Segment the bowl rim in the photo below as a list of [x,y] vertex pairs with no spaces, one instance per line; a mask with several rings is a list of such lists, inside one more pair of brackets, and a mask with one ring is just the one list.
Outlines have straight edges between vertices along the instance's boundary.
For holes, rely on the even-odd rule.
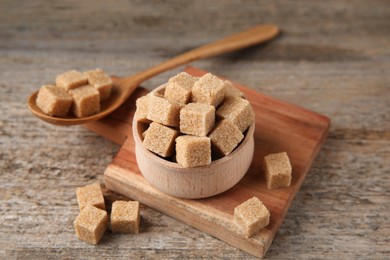
[[[139,125],[143,123],[138,121],[134,115],[133,118],[132,125],[133,137],[136,145],[141,147],[139,148],[142,149],[143,153],[151,159],[156,161],[169,167],[182,170],[189,170],[197,168],[198,169],[202,168],[206,169],[207,168],[216,166],[223,163],[228,160],[235,156],[236,153],[240,152],[243,148],[246,143],[252,138],[254,134],[255,124],[256,121],[249,126],[244,132],[246,131],[244,138],[240,143],[239,146],[234,149],[233,152],[216,160],[212,161],[208,165],[193,167],[184,167],[176,162],[172,162],[160,157],[152,152],[145,148],[140,137],[141,133],[139,132],[140,128]],[[163,84],[153,90],[146,95],[152,94],[153,92],[157,92],[164,88],[166,84]]]

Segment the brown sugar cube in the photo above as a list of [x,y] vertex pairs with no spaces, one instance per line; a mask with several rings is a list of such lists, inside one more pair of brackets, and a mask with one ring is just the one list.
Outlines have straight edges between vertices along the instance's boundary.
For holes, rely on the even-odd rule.
[[73,105],[73,114],[77,117],[84,117],[93,115],[99,112],[100,110],[100,102],[99,91],[97,90],[93,87],[89,85],[85,85],[68,91],[70,92],[69,93],[72,97],[74,102]]
[[108,226],[108,221],[107,212],[103,210],[97,208],[91,205],[87,205],[80,213],[74,222],[74,226],[76,234],[79,239],[92,244],[98,244]]
[[167,157],[172,155],[174,150],[174,142],[179,133],[178,131],[166,126],[160,124],[156,122],[152,122],[146,132],[143,142],[144,146],[151,151],[163,157]]
[[234,210],[234,221],[248,238],[252,236],[258,232],[269,224],[270,217],[270,213],[266,206],[256,197],[254,197],[237,206]]
[[100,97],[100,101],[107,100],[110,96],[113,84],[111,77],[106,74],[102,69],[94,69],[96,70],[91,70],[87,71],[84,73],[86,76],[88,80],[89,85],[93,86],[94,87],[99,91]]
[[39,108],[46,114],[53,116],[64,116],[68,114],[69,109],[72,104],[73,100],[71,96],[62,88],[52,85],[43,85],[40,89],[37,96],[36,103]]
[[210,134],[211,141],[214,149],[218,154],[223,155],[227,155],[231,153],[234,149],[241,141],[245,137],[238,128],[238,127],[231,122],[227,120],[221,120],[216,126]]
[[225,98],[228,97],[244,97],[244,94],[229,81],[227,80],[225,80]]
[[182,133],[199,136],[206,136],[210,132],[214,125],[215,121],[215,106],[199,103],[189,103],[180,110],[180,130]]
[[148,110],[147,119],[168,126],[179,127],[179,114],[181,109],[183,105],[156,95],[149,95],[148,102]]
[[77,199],[80,211],[82,211],[87,205],[91,205],[104,210],[105,208],[105,204],[103,195],[100,184],[99,183],[96,183],[82,187],[78,187],[76,190]]
[[136,111],[134,115],[138,122],[146,123],[150,123],[150,121],[151,120],[147,119],[148,109],[148,101],[149,95],[148,95],[140,97],[136,101]]
[[218,78],[210,73],[207,73],[198,80],[195,83],[192,89],[192,102],[197,103],[202,103],[212,105],[216,107],[222,102],[224,98],[225,88],[225,81]]
[[226,119],[232,122],[239,128],[241,132],[244,132],[250,125],[254,123],[255,119],[255,115],[251,105],[247,100],[237,97],[227,97],[222,105],[217,109],[216,115],[221,118]]
[[80,72],[75,70],[71,70],[71,71],[66,72],[57,76],[56,79],[56,85],[65,89],[65,90],[69,90],[87,84],[88,80],[86,76],[82,73]]
[[117,233],[122,233],[139,234],[140,213],[139,206],[139,201],[115,201],[112,205],[111,217],[110,222],[111,220],[111,226],[112,232]]
[[266,180],[268,190],[269,189],[288,187],[291,185],[292,173],[292,169],[289,158],[286,152],[271,154],[264,157],[264,169]]
[[146,135],[147,131],[146,129],[141,135],[142,137],[142,139],[144,139]]
[[168,99],[180,103],[186,104],[190,102],[191,96],[191,91],[193,86],[196,81],[193,77],[185,72],[182,72],[177,75],[169,79],[165,89],[165,92],[164,96]]
[[211,163],[211,147],[210,138],[206,137],[192,136],[188,135],[184,135],[176,138],[176,159],[179,164],[184,167],[194,167],[207,165]]

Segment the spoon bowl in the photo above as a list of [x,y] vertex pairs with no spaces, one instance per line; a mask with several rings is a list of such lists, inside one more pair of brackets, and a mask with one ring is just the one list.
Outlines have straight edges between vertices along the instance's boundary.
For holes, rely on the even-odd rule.
[[[48,115],[42,112],[42,110],[37,106],[36,102],[38,91],[36,91],[29,97],[28,101],[28,105],[31,112],[36,116],[42,120],[49,123],[56,125],[66,126],[71,125],[83,124],[100,119],[111,113],[119,107],[123,103],[122,100],[126,100],[126,91],[130,86],[121,84],[120,85],[121,79],[117,77],[112,77],[113,82],[113,86],[111,92],[110,98],[101,102],[100,105],[100,112],[97,114],[91,116],[78,118],[74,116],[70,115],[63,117],[56,117]],[[135,85],[134,89],[137,87]]]
[[124,103],[134,90],[144,81],[156,75],[189,62],[241,49],[271,40],[279,34],[279,28],[275,25],[267,24],[265,25],[259,25],[217,41],[202,46],[180,55],[146,70],[142,71],[136,75],[124,78],[117,78],[113,77],[113,86],[112,93],[109,99],[102,102],[100,112],[91,116],[79,118],[73,116],[59,117],[50,116],[43,113],[36,104],[36,100],[38,91],[34,92],[28,99],[28,107],[33,114],[39,118],[51,124],[64,126],[82,124],[98,120],[111,113]]

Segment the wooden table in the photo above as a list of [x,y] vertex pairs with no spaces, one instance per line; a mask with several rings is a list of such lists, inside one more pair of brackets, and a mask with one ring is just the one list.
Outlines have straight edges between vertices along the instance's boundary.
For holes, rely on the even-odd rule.
[[[0,210],[0,258],[40,259],[45,258],[96,258],[107,257],[138,258],[252,258],[248,254],[151,209],[143,207],[141,231],[140,235],[120,235],[107,233],[97,247],[79,241],[74,234],[73,222],[78,213],[75,191],[76,187],[102,180],[104,170],[120,147],[80,126],[72,127],[56,127],[38,120],[28,111],[25,101],[30,93],[44,83],[53,81],[55,75],[72,68],[83,70],[100,67],[115,75],[129,75],[197,46],[260,23],[276,23],[283,29],[283,34],[272,43],[227,55],[193,63],[197,67],[225,76],[268,95],[297,104],[330,117],[332,124],[329,135],[266,256],[268,258],[384,258],[390,254],[390,28],[390,5],[388,1],[277,1],[245,1],[246,6],[237,1],[181,1],[166,3],[158,1],[62,1],[50,3],[46,1],[0,1],[0,8]],[[157,86],[182,69],[182,67],[153,78],[143,85],[150,89]]]

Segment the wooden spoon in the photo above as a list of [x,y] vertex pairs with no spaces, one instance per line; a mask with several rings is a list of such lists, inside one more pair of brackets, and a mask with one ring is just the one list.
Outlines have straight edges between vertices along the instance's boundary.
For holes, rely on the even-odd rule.
[[146,70],[142,71],[135,75],[124,78],[113,78],[114,84],[110,98],[101,104],[101,111],[97,114],[91,116],[79,118],[70,116],[66,117],[55,117],[44,114],[36,104],[36,100],[38,91],[34,92],[28,99],[28,105],[31,112],[39,118],[49,123],[57,125],[72,125],[83,124],[97,120],[111,113],[124,103],[134,90],[144,81],[160,73],[195,60],[210,57],[237,50],[267,41],[278,35],[280,29],[275,25],[268,24],[256,26],[228,37],[202,46],[180,55],[171,59]]

